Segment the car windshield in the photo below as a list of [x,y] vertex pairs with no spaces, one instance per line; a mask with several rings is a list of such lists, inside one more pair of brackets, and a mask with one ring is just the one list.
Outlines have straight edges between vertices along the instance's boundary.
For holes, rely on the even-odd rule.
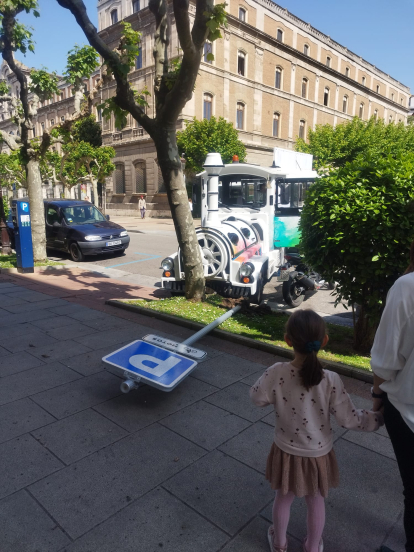
[[220,177],[219,188],[219,202],[222,206],[235,207],[241,207],[260,208],[266,206],[266,179],[254,176],[246,175],[226,175]]
[[67,224],[72,225],[88,224],[92,224],[96,222],[102,222],[107,220],[102,213],[93,205],[74,205],[76,206],[67,207],[62,209],[63,215]]

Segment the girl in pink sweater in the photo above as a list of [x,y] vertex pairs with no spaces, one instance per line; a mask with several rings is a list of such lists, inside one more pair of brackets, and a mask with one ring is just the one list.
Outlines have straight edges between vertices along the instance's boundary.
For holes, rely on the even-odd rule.
[[288,345],[293,347],[295,355],[292,362],[277,363],[267,369],[250,390],[251,400],[258,406],[274,405],[276,419],[275,436],[267,461],[266,476],[276,493],[273,509],[273,525],[268,528],[268,539],[271,552],[287,552],[286,533],[290,515],[290,508],[295,496],[305,498],[308,510],[307,523],[307,537],[303,544],[303,552],[323,552],[322,534],[325,522],[325,501],[330,487],[337,487],[339,482],[338,466],[333,448],[333,431],[330,424],[331,413],[342,427],[363,431],[376,431],[383,423],[382,413],[356,409],[337,373],[324,370],[317,356],[318,351],[328,343],[324,320],[312,310],[300,310],[291,315],[287,324],[285,339]]

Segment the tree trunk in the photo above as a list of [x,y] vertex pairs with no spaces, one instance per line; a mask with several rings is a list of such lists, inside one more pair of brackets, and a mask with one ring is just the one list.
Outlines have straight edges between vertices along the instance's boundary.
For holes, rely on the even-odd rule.
[[185,279],[185,297],[194,301],[200,301],[204,298],[205,284],[204,271],[199,246],[189,205],[180,158],[176,142],[175,128],[168,130],[164,130],[161,138],[156,141],[158,160],[163,176],[176,233],[183,260]]
[[361,306],[358,318],[356,323],[354,327],[354,346],[355,350],[359,352],[364,354],[368,354],[372,347],[377,327],[377,325],[373,324],[371,320],[367,315],[366,309],[362,306]]
[[92,185],[93,195],[93,201],[94,205],[98,208],[99,207],[98,188],[98,184],[97,179],[92,179],[91,181]]
[[45,223],[44,206],[42,191],[42,180],[41,178],[39,162],[34,159],[30,159],[26,166],[26,179],[30,204],[31,220],[31,226],[33,246],[34,261],[42,261],[47,258],[46,251]]

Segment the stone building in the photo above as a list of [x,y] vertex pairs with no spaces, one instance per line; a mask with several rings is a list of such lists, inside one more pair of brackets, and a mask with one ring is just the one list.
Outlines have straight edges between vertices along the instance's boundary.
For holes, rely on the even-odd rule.
[[[410,89],[382,71],[270,0],[227,0],[228,26],[223,32],[223,37],[212,44],[206,44],[193,97],[184,108],[177,126],[183,129],[187,120],[222,116],[234,124],[247,148],[247,160],[253,163],[271,165],[273,147],[293,148],[298,136],[306,137],[308,130],[318,124],[338,124],[357,116],[365,120],[373,116],[387,121],[406,123],[409,112]],[[144,193],[152,216],[168,216],[169,210],[153,142],[129,115],[127,125],[121,129],[115,128],[114,120],[102,121],[103,143],[116,149],[116,170],[107,184],[107,212],[136,213],[138,198]],[[153,52],[155,21],[148,8],[148,0],[98,0],[98,24],[101,37],[112,47],[117,47],[121,31],[120,21],[125,20],[142,33],[142,48],[130,77],[133,87],[139,91],[146,87],[152,94],[154,73]],[[61,81],[62,95],[45,104],[39,112],[37,130],[73,110],[70,86]],[[171,1],[169,5],[170,33],[169,56],[174,59],[180,53]],[[106,99],[115,93],[115,83],[102,90],[102,98]],[[149,100],[148,115],[154,114],[153,95]],[[11,121],[0,121],[0,128],[5,128]],[[211,50],[215,61],[209,62],[207,56]],[[190,6],[191,17],[195,12],[195,1]],[[1,118],[8,115],[0,110]]]

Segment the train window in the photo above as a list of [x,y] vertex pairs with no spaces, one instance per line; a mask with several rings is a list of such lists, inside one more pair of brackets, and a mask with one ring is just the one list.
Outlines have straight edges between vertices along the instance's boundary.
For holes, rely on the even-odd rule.
[[248,175],[226,175],[220,177],[219,192],[219,201],[222,206],[237,207],[248,207],[256,209],[266,206],[267,188],[266,180],[264,178],[252,177]]
[[280,213],[281,211],[287,215],[291,214],[293,215],[297,215],[299,210],[303,208],[306,193],[310,186],[314,181],[314,179],[278,179],[276,183],[277,188],[276,193],[276,203],[275,210]]

